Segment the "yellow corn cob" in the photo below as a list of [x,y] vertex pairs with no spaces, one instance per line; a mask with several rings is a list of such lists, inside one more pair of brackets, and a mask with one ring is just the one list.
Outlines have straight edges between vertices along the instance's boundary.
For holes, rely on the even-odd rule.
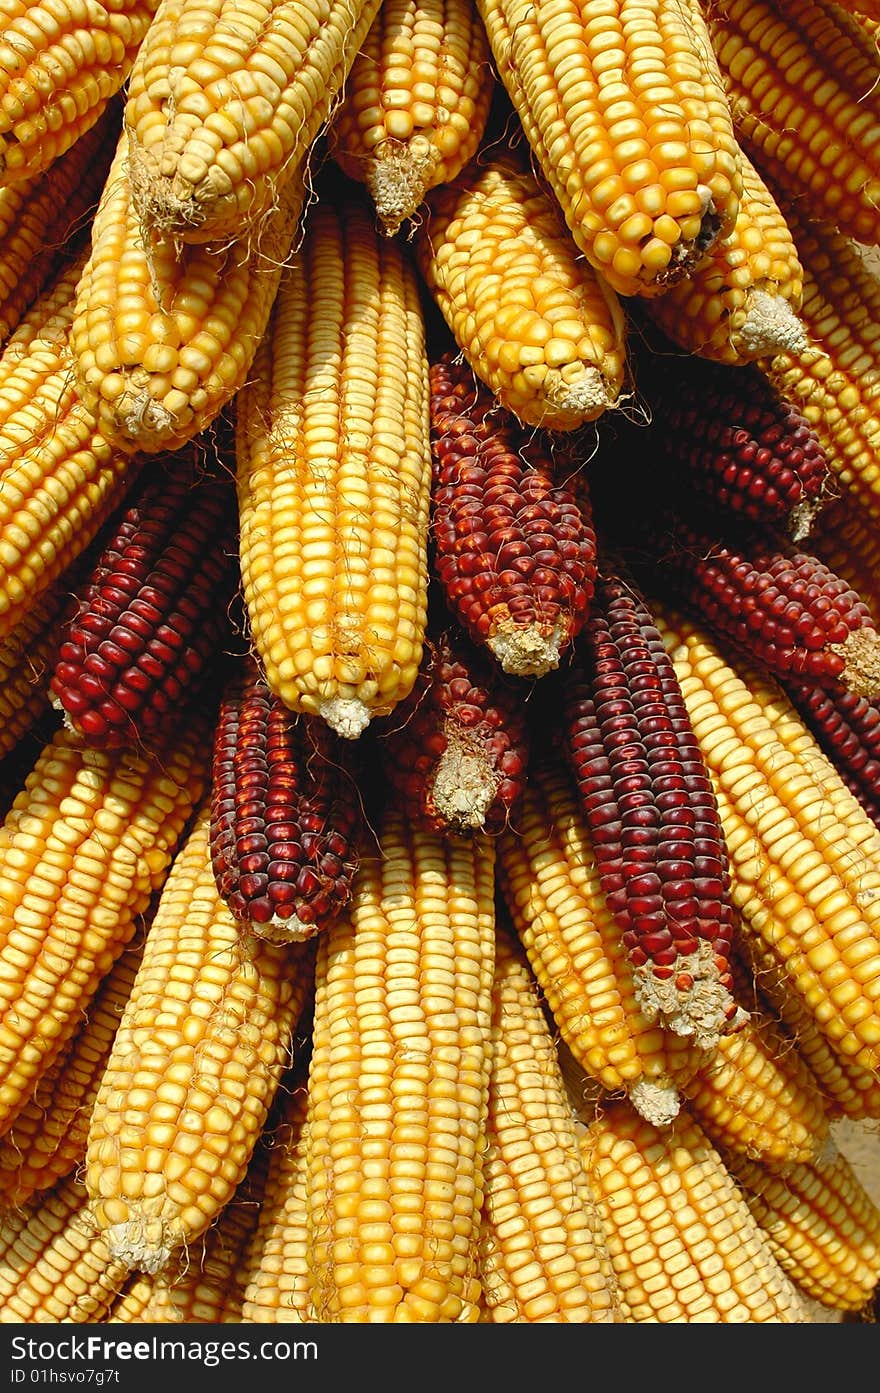
[[217,1323],[242,1320],[240,1266],[242,1256],[260,1216],[260,1202],[266,1166],[265,1148],[258,1145],[246,1174],[234,1195],[224,1206],[216,1222],[182,1257],[179,1272],[167,1269],[154,1273],[133,1272],[106,1317],[107,1323]]
[[552,1037],[531,970],[517,938],[505,923],[497,926],[493,998],[492,1059],[484,1172],[485,1195],[480,1248],[480,1275],[492,1322],[571,1323],[613,1322],[618,1316],[615,1279],[579,1153],[577,1136]]
[[131,175],[138,212],[145,226],[191,242],[239,237],[269,209],[306,156],[326,120],[377,11],[378,0],[247,0],[162,0],[130,74],[124,123],[130,135]]
[[81,225],[90,219],[108,172],[121,121],[121,108],[115,100],[98,120],[49,169],[23,181],[0,186],[0,342],[4,342],[47,284],[65,247]]
[[520,118],[530,146],[561,207],[579,249],[621,295],[656,295],[687,273],[715,240],[733,230],[741,187],[739,149],[706,26],[696,0],[614,0],[557,0],[537,6],[528,0],[477,0],[501,79]]
[[0,638],[5,637],[24,616],[39,596],[86,548],[136,476],[139,462],[112,448],[97,431],[94,419],[79,399],[73,379],[73,361],[67,341],[76,286],[83,267],[85,252],[70,262],[32,306],[0,352]]
[[68,610],[70,591],[69,577],[62,575],[25,610],[20,620],[0,641],[0,759],[14,750],[25,733],[31,730],[49,703],[48,689],[54,657]]
[[142,961],[112,1046],[90,1120],[87,1142],[85,1176],[95,1218],[113,1253],[131,1267],[154,1273],[207,1230],[244,1176],[279,1081],[292,1053],[294,1030],[309,988],[314,959],[308,945],[277,945],[243,934],[216,891],[209,855],[209,808],[203,806],[172,866],[147,935]]
[[854,494],[876,528],[880,512],[880,279],[853,242],[827,224],[807,217],[795,200],[784,201],[777,187],[776,192],[792,232],[803,267],[804,281],[800,316],[808,332],[809,346],[797,356],[781,353],[760,362],[763,369],[776,387],[799,407],[815,431],[826,454],[829,467],[842,492]]
[[283,266],[291,251],[305,193],[302,172],[292,175],[255,237],[232,239],[224,246],[176,247],[171,240],[142,233],[132,201],[127,138],[122,134],[93,223],[90,254],[79,282],[70,337],[80,395],[105,436],[124,452],[175,450],[211,423],[243,383],[266,325]]
[[476,152],[487,123],[495,82],[485,29],[470,0],[384,0],[354,61],[327,134],[329,151],[346,174],[366,184],[384,232],[391,236],[418,211],[427,190],[453,179]]
[[242,1259],[240,1278],[244,1290],[240,1318],[249,1323],[300,1323],[310,1321],[309,1268],[306,1193],[306,1131],[307,1089],[301,1085],[291,1088],[283,1101],[281,1120],[274,1133],[258,1221]]
[[552,196],[517,159],[489,154],[467,165],[458,177],[428,195],[425,215],[413,237],[420,270],[458,344],[476,374],[522,422],[554,430],[573,430],[615,404],[623,387],[626,361],[625,320],[617,295],[579,254]]
[[880,239],[880,167],[876,147],[876,129],[880,108],[878,55],[874,44],[851,15],[832,0],[723,0],[723,4],[706,6],[709,30],[724,82],[737,134],[762,173],[794,198],[807,200],[811,216],[827,219],[849,235],[870,244]]
[[480,1292],[477,1265],[491,1045],[491,998],[494,958],[494,843],[482,834],[465,840],[409,827],[401,813],[389,806],[379,820],[378,847],[365,846],[348,914],[319,937],[305,1160],[312,1313],[321,1323],[469,1323],[478,1320]]
[[619,930],[606,905],[586,824],[567,770],[561,763],[532,753],[529,779],[515,829],[507,828],[498,840],[498,879],[510,916],[563,1039],[587,1074],[610,1092],[624,1091],[641,1113],[662,1125],[676,1115],[682,1087],[704,1061],[704,1053],[684,1039],[649,1022],[636,1003],[634,973]]
[[813,1075],[831,1118],[845,1117],[853,1120],[880,1119],[880,1074],[863,1068],[834,1050],[818,1027],[804,1002],[788,989],[785,971],[774,954],[758,937],[751,937],[743,943],[754,973],[760,1003],[773,1011],[799,1054]]
[[89,749],[62,727],[44,747],[0,829],[0,1130],[10,1126],[33,1092],[37,1082],[75,1032],[102,981],[135,934],[138,921],[166,873],[183,828],[204,791],[208,773],[205,726],[195,718],[158,745],[154,757],[127,748],[111,753]]
[[743,1189],[743,1196],[782,1268],[803,1292],[828,1307],[843,1311],[860,1311],[872,1297],[880,1282],[880,1210],[868,1194],[847,1158],[833,1144],[813,1163],[788,1166],[782,1173],[740,1156],[725,1156],[727,1167]]
[[426,619],[428,570],[427,551],[431,461],[425,333],[416,274],[399,243],[381,237],[356,184],[337,191],[326,185],[307,218],[298,258],[282,279],[267,333],[256,355],[251,378],[237,397],[237,445],[241,572],[253,641],[271,690],[291,708],[322,717],[345,738],[358,737],[374,715],[387,714],[413,687],[420,664]]
[[692,724],[712,776],[731,860],[733,901],[740,910],[745,936],[759,939],[784,971],[788,989],[800,998],[835,1051],[871,1074],[880,1068],[880,831],[853,797],[773,680],[743,663],[734,668],[694,624],[655,605],[654,613],[674,662]]
[[88,1323],[102,1320],[126,1277],[126,1268],[111,1257],[106,1243],[96,1231],[88,1211],[88,1198],[81,1180],[74,1173],[61,1179],[50,1192],[23,1208],[8,1212],[0,1224],[0,1323]]
[[88,5],[80,0],[12,0],[4,6],[2,37],[0,41],[0,181],[5,184],[33,178],[45,170],[97,122],[115,94],[120,91],[156,9],[156,0],[89,0]]
[[104,979],[90,1005],[86,1019],[52,1065],[38,1080],[35,1090],[12,1124],[0,1137],[0,1206],[16,1207],[28,1202],[35,1193],[47,1190],[79,1164],[84,1155],[88,1125],[98,1086],[142,954],[142,934],[118,959]]
[[683,1108],[670,1127],[660,1130],[639,1116],[625,1099],[607,1104],[581,1138],[581,1153],[599,1211],[627,1320],[634,1323],[802,1323],[807,1321],[806,1305],[778,1263],[720,1156],[698,1124]]
[[672,341],[687,351],[733,366],[780,352],[798,356],[807,346],[807,333],[799,315],[803,289],[803,272],[788,224],[769,188],[747,155],[741,154],[743,189],[733,231],[715,244],[687,278],[675,284],[663,295],[645,300],[645,311]]
[[830,1120],[819,1086],[796,1048],[766,1010],[762,1010],[740,981],[736,995],[749,1017],[739,1031],[721,1037],[713,1056],[684,1088],[688,1111],[718,1148],[776,1165],[814,1160],[829,1134]]

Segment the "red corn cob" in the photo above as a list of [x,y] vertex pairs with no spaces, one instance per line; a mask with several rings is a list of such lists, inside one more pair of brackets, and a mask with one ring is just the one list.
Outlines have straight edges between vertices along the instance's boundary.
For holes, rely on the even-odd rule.
[[78,611],[70,621],[49,686],[54,700],[62,707],[71,726],[93,745],[115,747],[134,738],[146,743],[176,712],[200,693],[229,628],[228,612],[237,583],[236,505],[232,479],[225,470],[210,471],[200,463],[194,450],[154,459],[78,594]]
[[259,936],[279,941],[308,939],[332,922],[347,902],[357,862],[356,839],[360,823],[360,806],[351,768],[352,756],[324,720],[295,713],[271,693],[255,659],[247,656],[224,690],[214,738],[210,840],[212,864],[218,891],[236,917],[247,922]]
[[800,682],[786,681],[784,685],[787,693],[845,783],[873,821],[880,826],[880,705],[847,691],[832,692]]
[[763,664],[781,680],[794,678],[835,691],[845,689],[870,699],[880,696],[880,638],[867,605],[846,582],[817,558],[768,531],[741,532],[726,542],[700,524],[693,525],[678,510],[673,520],[661,525],[672,534],[672,545],[650,559],[652,567],[659,564],[663,578],[679,602],[701,617],[717,634]]
[[453,613],[474,642],[486,644],[505,672],[519,676],[539,676],[558,666],[560,656],[585,620],[595,580],[596,542],[586,485],[577,500],[568,488],[555,482],[549,445],[539,433],[521,426],[474,376],[472,370],[449,354],[432,366],[430,378],[434,468],[432,514],[435,575]]
[[384,775],[412,817],[432,829],[468,834],[478,831],[497,833],[509,822],[524,789],[528,760],[528,730],[520,686],[507,682],[485,650],[471,643],[459,628],[451,626],[428,642],[415,689],[390,717],[377,724]]
[[759,369],[749,365],[733,369],[704,359],[666,352],[649,354],[638,380],[651,413],[651,445],[655,442],[667,466],[671,489],[693,490],[714,508],[733,512],[746,519],[783,528],[793,541],[801,541],[809,534],[813,518],[828,496],[829,469],[825,454],[812,427],[793,403],[782,396]]
[[599,574],[592,609],[562,683],[562,744],[573,772],[593,843],[600,883],[608,907],[619,925],[634,969],[637,999],[643,1013],[681,1035],[692,1035],[701,1048],[713,1048],[721,1034],[743,1019],[732,994],[731,952],[734,918],[729,896],[729,862],[714,792],[688,716],[675,672],[645,601],[632,585],[613,572]]

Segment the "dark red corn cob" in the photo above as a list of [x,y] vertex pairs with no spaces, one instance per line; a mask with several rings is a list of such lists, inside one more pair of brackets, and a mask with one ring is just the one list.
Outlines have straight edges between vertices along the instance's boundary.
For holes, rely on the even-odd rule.
[[584,622],[592,594],[596,561],[596,542],[586,485],[576,499],[570,488],[556,482],[550,447],[540,433],[525,429],[474,376],[469,366],[447,355],[431,367],[431,407],[433,458],[432,533],[435,575],[451,610],[473,641],[487,645],[505,672],[519,676],[539,676],[556,667],[561,654]]
[[416,686],[389,718],[377,723],[383,773],[412,817],[431,829],[463,834],[500,831],[510,820],[524,791],[530,743],[521,686],[508,682],[485,650],[471,643],[463,631],[450,627],[428,642]]
[[225,470],[210,471],[198,463],[194,449],[152,460],[129,503],[77,593],[77,608],[64,634],[49,689],[70,725],[92,744],[111,748],[133,740],[145,743],[200,694],[230,630],[228,613],[237,585],[236,507],[233,483]]
[[307,940],[333,921],[349,898],[352,877],[357,865],[356,840],[362,819],[351,763],[352,757],[325,722],[295,713],[271,694],[255,659],[248,656],[227,682],[220,705],[213,750],[210,839],[212,864],[218,892],[238,919],[248,922],[255,932],[278,941]]
[[831,692],[821,688],[793,681],[785,681],[784,687],[797,710],[837,770],[845,784],[873,821],[880,827],[880,706],[848,691]]
[[804,415],[772,386],[765,375],[752,365],[734,368],[691,356],[654,353],[641,380],[651,417],[650,440],[661,456],[672,490],[694,491],[715,508],[755,522],[781,528],[795,543],[809,535],[813,519],[830,495],[828,463],[817,436]]
[[592,837],[603,894],[621,929],[634,970],[639,1004],[646,1015],[709,1050],[742,1019],[732,994],[731,953],[734,921],[727,850],[711,781],[689,719],[675,672],[645,601],[632,585],[612,571],[598,577],[593,606],[562,683],[562,746],[573,771]]
[[880,638],[867,605],[849,585],[814,556],[765,531],[757,530],[726,541],[687,522],[681,513],[668,525],[674,540],[653,559],[678,601],[695,613],[720,636],[766,666],[779,679],[795,678],[835,690],[845,689],[872,700],[880,694]]

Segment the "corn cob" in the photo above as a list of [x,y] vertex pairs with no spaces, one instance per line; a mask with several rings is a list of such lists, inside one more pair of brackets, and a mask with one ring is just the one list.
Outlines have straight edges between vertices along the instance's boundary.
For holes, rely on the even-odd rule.
[[62,633],[69,614],[69,575],[65,572],[25,610],[20,620],[0,642],[0,759],[14,751],[26,733],[32,730],[48,707],[50,679]]
[[345,173],[367,185],[383,232],[394,236],[403,222],[416,216],[428,190],[453,180],[476,152],[485,130],[495,82],[485,29],[470,0],[383,0],[357,54],[327,132],[328,150]]
[[658,563],[667,593],[702,619],[712,632],[784,681],[790,678],[873,699],[880,694],[880,637],[866,603],[846,583],[815,556],[767,529],[756,528],[738,533],[731,527],[723,540],[712,522],[690,521],[679,510],[670,524],[674,534]]
[[151,746],[170,722],[202,696],[229,628],[228,609],[238,583],[234,485],[226,474],[201,469],[191,454],[151,460],[150,472],[142,475],[122,514],[107,535],[99,555],[77,588],[74,612],[62,633],[49,690],[71,728],[93,746],[112,747],[135,743]]
[[0,344],[5,341],[54,275],[68,244],[73,241],[81,225],[90,218],[106,178],[120,127],[121,109],[114,100],[98,121],[46,170],[18,183],[0,184]]
[[636,999],[645,1016],[711,1050],[741,1016],[733,999],[730,957],[734,922],[727,854],[710,779],[686,711],[675,673],[645,600],[629,579],[610,562],[601,564],[591,609],[561,684],[562,743],[576,782],[606,904],[618,924],[633,970]]
[[598,871],[585,817],[569,771],[560,756],[533,750],[532,771],[515,829],[507,829],[498,837],[498,881],[503,900],[561,1036],[582,1068],[610,1093],[625,1092],[639,1112],[662,1125],[674,1117],[680,1104],[682,1083],[692,1077],[706,1056],[691,1040],[685,1040],[648,1019],[637,1003],[634,970],[600,886]]
[[550,444],[522,428],[466,366],[445,355],[430,368],[432,445],[434,462],[432,502],[433,573],[451,611],[474,642],[487,645],[505,672],[519,676],[540,676],[554,668],[586,619],[596,574],[596,541],[588,490],[584,483],[577,499],[565,484],[556,482]]
[[176,450],[212,423],[244,382],[267,322],[284,263],[289,256],[300,217],[305,189],[302,171],[294,172],[254,238],[232,237],[226,244],[178,248],[171,240],[143,233],[135,210],[127,138],[122,133],[93,223],[91,249],[78,285],[70,339],[79,391],[104,435],[125,452]]
[[779,1166],[813,1161],[829,1136],[831,1118],[818,1083],[795,1046],[769,1011],[761,1006],[746,967],[734,957],[735,997],[747,1019],[738,1031],[722,1036],[712,1056],[684,1087],[688,1111],[718,1149]]
[[790,681],[783,684],[788,696],[837,770],[846,786],[874,822],[880,827],[880,706],[848,692],[832,693],[801,683]]
[[728,1168],[741,1187],[744,1199],[782,1268],[801,1291],[826,1306],[843,1311],[859,1311],[869,1302],[880,1284],[880,1210],[868,1194],[847,1158],[833,1145],[820,1157],[812,1162],[786,1167],[783,1173],[735,1155],[724,1157]]
[[639,1116],[625,1099],[607,1104],[581,1138],[581,1153],[603,1226],[627,1321],[637,1323],[806,1323],[806,1304],[780,1266],[720,1156],[696,1121],[683,1110],[669,1128],[660,1130]]
[[145,942],[143,958],[114,1041],[91,1116],[87,1140],[85,1177],[95,1219],[115,1256],[131,1267],[156,1273],[207,1230],[243,1178],[284,1068],[289,1064],[294,1032],[309,989],[314,957],[304,945],[273,945],[243,934],[216,891],[209,854],[209,804],[201,807],[167,878]]
[[496,1323],[527,1322],[581,1323],[612,1322],[617,1318],[616,1282],[580,1157],[574,1120],[568,1103],[551,1033],[528,962],[515,935],[504,922],[497,929],[493,995],[492,1066],[490,1074],[480,1272],[491,1321]]
[[698,5],[622,0],[603,6],[583,0],[564,0],[537,8],[527,0],[477,0],[501,79],[518,114],[530,146],[563,211],[574,240],[586,257],[621,295],[655,295],[686,274],[716,240],[733,230],[742,185],[738,149],[720,76]]
[[349,915],[318,938],[313,1043],[309,1079],[305,1167],[311,1310],[319,1322],[470,1323],[478,1320],[480,1291],[477,1266],[491,1045],[491,995],[494,964],[494,842],[487,837],[447,838],[411,828],[398,810],[388,806],[379,819],[378,848],[362,853]]
[[381,770],[409,816],[431,829],[467,834],[477,831],[494,834],[515,817],[527,778],[529,746],[528,724],[519,686],[507,683],[486,651],[474,644],[452,623],[430,639],[415,688],[390,717],[377,724]]
[[79,1165],[84,1156],[90,1114],[110,1048],[142,954],[143,934],[139,933],[104,978],[89,1007],[86,1019],[56,1058],[54,1064],[41,1075],[30,1098],[0,1138],[0,1206],[17,1207],[26,1204],[39,1192],[44,1192]]
[[0,352],[0,637],[4,637],[19,623],[42,592],[83,552],[135,479],[141,463],[116,450],[97,432],[95,421],[78,396],[73,380],[72,360],[67,341],[75,293],[85,253],[80,250],[32,306]]
[[42,1073],[49,1067],[75,1031],[106,974],[134,936],[139,918],[167,871],[182,830],[204,790],[208,769],[204,753],[205,723],[194,719],[185,730],[173,731],[153,756],[127,749],[110,753],[89,749],[63,728],[45,745],[0,829],[0,1127],[5,1131],[25,1105]]
[[298,258],[281,282],[268,331],[257,353],[252,376],[238,396],[238,488],[242,579],[253,642],[271,691],[294,710],[320,716],[342,736],[356,739],[374,716],[386,714],[414,687],[427,619],[428,534],[431,470],[425,330],[416,275],[401,244],[381,237],[357,185],[325,182],[307,220]]
[[794,237],[804,272],[803,299],[800,314],[808,332],[809,346],[799,355],[781,353],[762,360],[760,365],[777,388],[802,409],[825,450],[830,469],[842,494],[854,494],[875,532],[880,516],[880,278],[865,261],[854,244],[827,223],[808,218],[795,199],[784,199],[777,188],[777,194]]
[[743,187],[733,231],[726,237],[716,240],[704,259],[694,266],[688,276],[669,288],[663,295],[644,299],[644,311],[681,349],[727,365],[740,365],[780,351],[796,356],[807,347],[807,334],[799,315],[803,289],[803,271],[788,223],[769,188],[747,155],[740,151]]
[[284,1097],[281,1121],[274,1133],[258,1220],[242,1257],[240,1281],[243,1287],[241,1319],[249,1323],[305,1323],[311,1320],[309,1305],[309,1260],[305,1172],[307,1090],[303,1081]]
[[305,7],[296,0],[256,0],[244,7],[236,0],[162,0],[130,73],[124,119],[130,142],[132,184],[139,217],[146,227],[184,241],[209,242],[246,235],[285,191],[328,117],[379,7],[379,0],[319,0]]
[[94,126],[125,82],[136,53],[155,12],[158,0],[93,0],[87,5],[53,4],[51,0],[14,0],[5,10],[0,59],[0,178],[5,185],[37,177]]
[[848,790],[776,684],[745,662],[731,668],[707,637],[691,623],[654,603],[654,614],[673,660],[696,735],[713,779],[732,867],[732,897],[741,914],[745,941],[756,940],[782,971],[788,990],[800,1000],[835,1052],[872,1074],[880,1062],[880,833]]
[[258,1145],[246,1174],[232,1198],[225,1204],[216,1222],[182,1258],[180,1272],[166,1269],[157,1273],[133,1272],[105,1318],[108,1323],[158,1323],[215,1324],[241,1320],[240,1261],[259,1218],[262,1189],[266,1167],[265,1149]]
[[518,158],[485,154],[468,164],[455,180],[444,184],[428,195],[424,218],[415,230],[413,242],[421,273],[458,345],[478,377],[522,423],[568,432],[596,418],[617,402],[625,382],[626,328],[621,302],[602,276],[581,258],[552,195]]
[[854,18],[832,0],[725,0],[707,9],[707,21],[738,138],[763,175],[798,199],[808,198],[811,216],[829,219],[846,234],[872,244],[880,238],[880,178],[875,133],[878,116],[878,60],[876,48]]
[[248,656],[230,678],[222,698],[213,741],[210,852],[217,890],[235,917],[253,932],[277,942],[308,939],[332,921],[348,902],[357,859],[356,845],[361,808],[352,764],[335,733],[320,720],[291,712],[269,689],[255,660]]
[[791,991],[785,969],[772,949],[755,936],[743,937],[741,946],[754,976],[758,994],[758,1010],[771,1011],[791,1044],[809,1068],[819,1088],[827,1112],[833,1120],[844,1118],[853,1120],[880,1119],[880,1075],[874,1070],[864,1068],[835,1050],[819,1027],[804,999]]
[[112,1257],[105,1241],[96,1231],[88,1209],[88,1198],[81,1180],[73,1173],[59,1180],[53,1189],[28,1205],[6,1214],[0,1226],[0,1323],[89,1323],[103,1320],[126,1275],[124,1266]]
[[[665,350],[643,356],[636,380],[651,417],[652,470],[663,465],[663,486],[675,496],[685,492],[698,497],[716,514],[720,526],[730,515],[782,530],[793,542],[802,542],[813,530],[814,521],[832,492],[829,466],[818,437],[798,405],[775,389],[757,365],[747,364],[734,374],[724,365]],[[629,428],[633,448],[642,449],[639,423]]]

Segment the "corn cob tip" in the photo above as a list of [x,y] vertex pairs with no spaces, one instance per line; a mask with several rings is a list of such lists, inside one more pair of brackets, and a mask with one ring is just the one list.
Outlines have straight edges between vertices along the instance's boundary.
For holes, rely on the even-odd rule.
[[301,943],[315,936],[321,928],[319,924],[301,920],[295,913],[285,917],[275,914],[266,922],[259,922],[250,919],[246,921],[247,931],[267,942],[275,944]]
[[654,1126],[662,1127],[671,1123],[679,1114],[681,1106],[681,1094],[674,1084],[662,1084],[656,1080],[640,1079],[627,1088],[628,1099],[639,1115]]
[[125,380],[120,375],[119,382],[122,387],[122,395],[111,405],[114,418],[118,424],[118,433],[116,437],[121,447],[128,447],[147,454],[157,453],[174,444],[173,435],[176,423],[174,414],[152,396],[148,385],[138,382],[139,377],[147,375],[143,369],[134,369]]
[[548,429],[574,429],[595,419],[617,402],[617,393],[602,373],[592,365],[578,361],[568,365],[563,369],[549,368],[545,375],[540,392],[547,409],[546,425]]
[[337,734],[346,739],[357,739],[369,725],[372,713],[365,703],[356,698],[335,697],[320,704],[318,714]]
[[734,347],[742,359],[755,359],[783,353],[796,357],[806,350],[808,343],[805,325],[792,308],[790,302],[781,295],[755,288],[748,297],[748,308],[745,319],[732,336]]
[[681,955],[676,961],[674,976],[655,975],[654,964],[650,961],[634,970],[636,999],[644,1015],[651,1021],[659,1020],[663,1027],[678,1035],[691,1039],[699,1050],[713,1051],[720,1038],[745,1024],[748,1014],[738,1007],[725,985],[720,981],[716,957],[712,944],[702,940],[694,953]]
[[109,1226],[102,1232],[111,1257],[131,1270],[154,1275],[166,1267],[172,1256],[173,1246],[170,1242],[166,1223],[159,1217],[136,1216]]
[[814,523],[816,518],[822,510],[824,503],[823,499],[809,500],[805,499],[793,506],[788,515],[785,526],[786,534],[794,544],[799,544],[807,539],[811,535]]
[[842,643],[829,645],[830,651],[842,657],[845,665],[841,674],[841,680],[848,691],[854,695],[872,701],[880,697],[880,642],[873,628],[867,627],[850,632]]
[[413,217],[422,204],[440,158],[440,152],[427,137],[414,136],[409,142],[403,142],[389,138],[381,143],[365,169],[365,182],[373,202],[382,232],[388,236],[395,236],[403,222]]
[[465,740],[453,735],[438,763],[432,787],[432,798],[437,811],[452,828],[461,832],[480,831],[485,825],[486,817],[493,803],[500,781],[500,775],[493,769],[479,747],[469,748]]
[[[493,616],[493,630],[487,644],[505,673],[515,676],[541,676],[559,667],[560,653],[569,638],[568,626],[560,619],[550,628],[541,624],[519,625],[508,616],[497,612]],[[499,606],[499,610],[504,610],[507,606]]]

